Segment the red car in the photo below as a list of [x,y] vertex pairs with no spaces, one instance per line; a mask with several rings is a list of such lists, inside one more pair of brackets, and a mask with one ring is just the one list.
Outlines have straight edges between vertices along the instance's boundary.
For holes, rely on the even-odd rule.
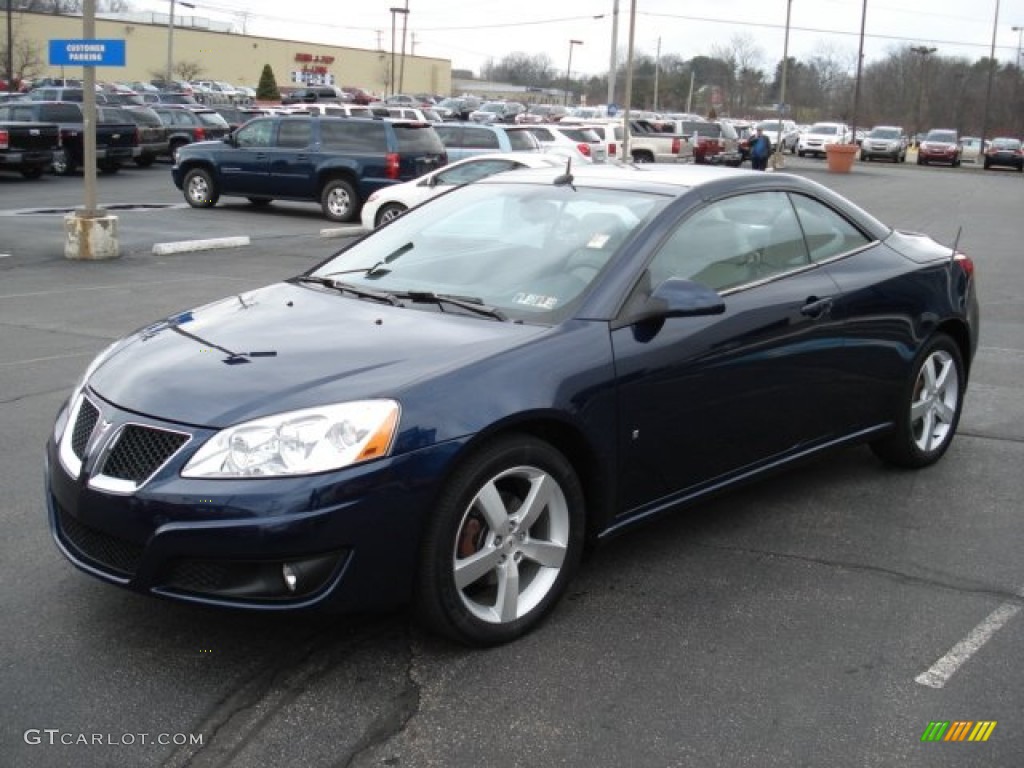
[[932,163],[945,163],[959,168],[961,160],[961,148],[956,130],[934,129],[928,132],[918,149],[917,165],[925,165]]

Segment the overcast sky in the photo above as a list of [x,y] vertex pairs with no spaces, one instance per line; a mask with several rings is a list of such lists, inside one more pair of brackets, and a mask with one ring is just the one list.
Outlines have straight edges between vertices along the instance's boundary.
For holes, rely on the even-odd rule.
[[[478,71],[488,59],[499,60],[508,53],[547,54],[554,68],[564,74],[572,47],[572,75],[607,73],[610,64],[614,0],[321,0],[193,0],[194,10],[177,5],[177,13],[231,22],[252,34],[391,51],[392,19],[397,27],[396,49],[400,50],[402,17],[389,9],[408,7],[407,52],[451,60],[453,68]],[[935,46],[940,55],[966,57],[972,61],[988,55],[996,28],[996,58],[1009,63],[1016,59],[1021,35],[1011,27],[1024,25],[1024,0],[1000,0],[999,21],[995,26],[996,0],[867,0],[864,55],[868,62],[906,44]],[[738,35],[750,38],[761,52],[760,67],[770,72],[783,53],[787,0],[636,0],[635,50],[655,57],[659,42],[662,55],[673,54],[685,59],[710,54],[715,46],[728,46]],[[790,55],[806,59],[827,49],[856,60],[863,3],[859,0],[791,0]],[[618,51],[625,54],[629,33],[631,0],[619,0]],[[134,7],[167,13],[169,0],[135,0]]]

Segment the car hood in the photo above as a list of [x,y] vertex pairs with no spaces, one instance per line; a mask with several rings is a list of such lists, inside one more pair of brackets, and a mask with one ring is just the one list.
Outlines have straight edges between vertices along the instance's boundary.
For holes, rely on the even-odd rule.
[[382,396],[395,397],[415,382],[489,356],[545,332],[544,328],[438,311],[430,304],[423,309],[403,308],[354,298],[314,286],[281,283],[228,298],[166,319],[123,339],[93,373],[88,384],[97,395],[125,410],[182,424],[220,428],[248,419],[316,405]]

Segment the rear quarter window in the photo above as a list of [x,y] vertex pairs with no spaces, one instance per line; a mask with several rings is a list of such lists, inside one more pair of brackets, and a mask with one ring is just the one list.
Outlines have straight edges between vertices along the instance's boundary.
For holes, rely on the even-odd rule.
[[386,129],[384,123],[355,122],[339,118],[329,118],[320,121],[321,145],[326,151],[383,153],[387,151]]
[[[529,131],[524,130],[520,131],[508,131],[507,134],[509,139],[510,149],[513,151],[525,151],[536,150],[540,148],[539,142],[536,136]],[[595,141],[597,140],[595,135]]]
[[219,113],[213,112],[200,112],[195,114],[197,114],[201,123],[206,126],[221,128],[229,128],[227,121]]
[[80,110],[77,106],[70,104],[45,104],[40,107],[39,112],[39,119],[44,122],[66,122],[73,123],[82,122],[82,114]]
[[445,147],[437,133],[431,125],[393,124],[394,129],[397,140],[399,152],[416,152],[445,153]]

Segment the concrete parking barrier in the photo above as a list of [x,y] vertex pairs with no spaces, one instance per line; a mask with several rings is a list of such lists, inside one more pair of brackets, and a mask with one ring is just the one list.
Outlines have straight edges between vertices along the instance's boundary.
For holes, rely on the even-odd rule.
[[352,236],[362,234],[366,231],[362,226],[358,225],[349,225],[351,226],[332,228],[325,228],[320,230],[320,238],[330,238]]
[[164,255],[187,252],[239,247],[250,245],[250,238],[246,236],[229,237],[160,243],[154,244],[152,251],[154,255]]

